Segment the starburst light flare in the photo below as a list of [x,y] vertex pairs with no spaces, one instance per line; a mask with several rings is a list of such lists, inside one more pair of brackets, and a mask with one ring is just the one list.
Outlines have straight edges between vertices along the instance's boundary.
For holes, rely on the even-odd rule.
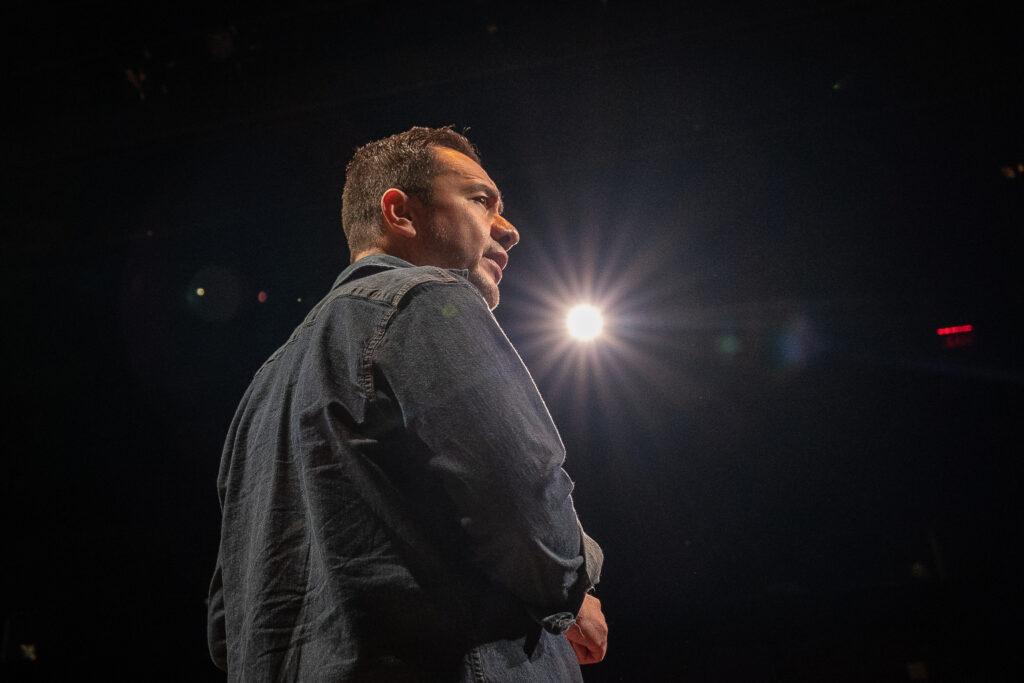
[[603,327],[603,317],[599,309],[589,304],[579,304],[570,309],[566,319],[566,324],[571,336],[580,341],[592,341],[600,335]]

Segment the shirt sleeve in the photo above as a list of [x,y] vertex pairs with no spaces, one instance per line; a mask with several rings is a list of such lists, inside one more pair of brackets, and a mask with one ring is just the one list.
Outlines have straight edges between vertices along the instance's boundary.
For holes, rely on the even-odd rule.
[[220,556],[218,556],[217,564],[212,578],[207,601],[207,640],[209,653],[214,664],[223,671],[227,671],[227,655],[225,625],[225,610]]
[[578,611],[585,591],[592,586],[585,559],[584,538],[571,498],[573,483],[562,467],[565,457],[564,446],[530,374],[478,293],[466,282],[451,284],[432,283],[415,288],[390,323],[375,358],[398,403],[405,428],[414,433],[431,451],[427,467],[439,475],[471,543],[471,562],[524,603],[528,613],[551,632],[564,632]]

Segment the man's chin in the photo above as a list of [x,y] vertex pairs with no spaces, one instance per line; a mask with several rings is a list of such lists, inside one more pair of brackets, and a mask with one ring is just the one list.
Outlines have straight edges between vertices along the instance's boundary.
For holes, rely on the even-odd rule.
[[490,309],[493,310],[497,307],[500,299],[500,295],[498,287],[490,275],[473,271],[470,274],[470,280],[487,303]]
[[498,306],[500,299],[500,294],[497,286],[490,284],[490,286],[482,289],[478,287],[482,296],[487,303],[490,309],[493,310]]

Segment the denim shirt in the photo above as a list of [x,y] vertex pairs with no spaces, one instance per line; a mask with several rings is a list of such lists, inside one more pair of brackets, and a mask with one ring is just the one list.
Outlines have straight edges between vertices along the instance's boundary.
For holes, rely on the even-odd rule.
[[237,410],[225,442],[218,481],[222,518],[220,548],[209,596],[208,639],[212,660],[234,680],[415,681],[579,681],[581,672],[563,632],[573,624],[586,591],[597,582],[603,558],[599,547],[582,531],[571,498],[573,483],[562,467],[565,449],[531,376],[465,272],[414,266],[389,255],[374,255],[349,266],[288,339],[258,370]]

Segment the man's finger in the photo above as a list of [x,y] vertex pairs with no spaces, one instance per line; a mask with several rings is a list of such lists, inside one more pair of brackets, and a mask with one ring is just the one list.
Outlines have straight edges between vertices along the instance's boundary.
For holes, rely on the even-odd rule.
[[582,629],[577,625],[575,625],[565,632],[565,635],[577,656],[577,661],[581,664],[590,664],[599,662],[603,660],[607,650],[606,637],[600,642]]
[[578,663],[583,664],[588,655],[587,651],[585,647],[570,640],[570,644],[574,652],[577,659]]

